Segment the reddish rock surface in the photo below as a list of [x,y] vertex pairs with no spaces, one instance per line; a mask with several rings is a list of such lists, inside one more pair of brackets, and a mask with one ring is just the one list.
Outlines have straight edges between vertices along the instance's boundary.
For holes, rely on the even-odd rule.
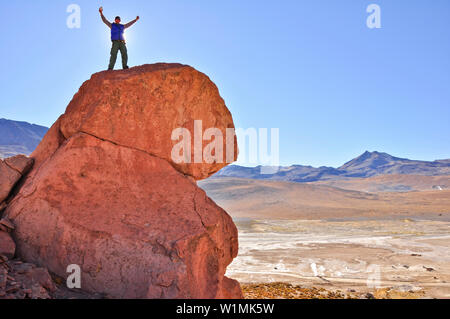
[[13,187],[21,177],[21,174],[7,165],[3,160],[0,160],[0,203],[4,201],[8,196],[10,192]]
[[[227,165],[225,155],[227,148],[225,144],[226,128],[234,128],[232,117],[214,83],[205,75],[188,66],[177,64],[155,64],[136,67],[126,71],[102,72],[93,75],[90,80],[84,83],[69,105],[61,120],[61,132],[66,139],[80,131],[117,144],[141,150],[169,161],[180,171],[199,180],[210,176]],[[194,163],[194,120],[202,120],[203,133],[207,128],[217,128],[222,132],[224,153],[222,163]],[[171,158],[172,148],[177,142],[170,139],[175,128],[187,128],[191,134],[191,164],[174,164]],[[237,143],[232,143],[232,162],[237,159]],[[200,149],[200,153],[211,142],[205,141]]]
[[65,139],[60,130],[61,116],[51,127],[46,134],[41,142],[30,156],[34,159],[34,168],[29,175],[33,175],[45,161],[50,159],[54,152],[61,146]]
[[0,230],[2,230],[8,232],[12,231],[15,228],[13,223],[8,219],[7,218],[4,218],[0,219]]
[[9,259],[11,259],[14,257],[15,253],[16,246],[13,240],[10,235],[6,232],[4,231],[0,231],[0,255],[2,255]]
[[31,168],[33,164],[33,160],[23,155],[18,155],[4,160],[0,160],[0,210],[4,208],[2,203],[9,195],[12,189],[24,174],[26,174]]
[[35,263],[66,279],[68,265],[78,264],[82,271],[82,289],[118,298],[242,298],[239,283],[224,276],[226,269],[238,252],[237,230],[230,216],[213,202],[196,184],[194,180],[207,177],[226,164],[197,164],[175,165],[170,158],[170,135],[174,127],[179,125],[188,127],[193,119],[204,120],[204,128],[210,125],[222,128],[233,127],[231,116],[213,83],[204,75],[187,66],[175,65],[155,65],[134,68],[129,70],[96,74],[82,86],[65,113],[52,127],[34,153],[35,164],[18,193],[6,209],[5,214],[15,225],[14,236],[17,246],[17,254],[26,261]]
[[33,159],[30,158],[24,155],[19,155],[8,158],[4,160],[7,165],[13,169],[17,171],[22,175],[25,175],[32,168],[33,164]]

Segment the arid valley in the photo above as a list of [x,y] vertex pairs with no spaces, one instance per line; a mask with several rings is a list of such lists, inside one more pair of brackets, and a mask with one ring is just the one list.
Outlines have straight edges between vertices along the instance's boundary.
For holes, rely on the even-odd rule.
[[[227,275],[247,285],[257,285],[256,294],[261,297],[271,284],[279,282],[313,289],[324,288],[325,293],[341,291],[344,296],[357,298],[369,294],[378,298],[450,298],[450,190],[431,190],[400,193],[367,193],[321,185],[231,178],[215,178],[199,183],[212,198],[232,215],[239,230],[239,254],[228,269]],[[374,189],[373,178],[351,182]],[[424,185],[423,180],[436,178],[424,176],[420,180],[420,185]],[[384,180],[395,180],[399,177],[385,176]],[[440,177],[441,181],[449,181],[449,177]]]

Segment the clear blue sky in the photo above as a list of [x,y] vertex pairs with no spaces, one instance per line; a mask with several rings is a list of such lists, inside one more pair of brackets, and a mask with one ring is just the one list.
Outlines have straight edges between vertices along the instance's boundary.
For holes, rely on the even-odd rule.
[[[94,73],[106,68],[110,51],[109,31],[99,18],[98,7],[102,4],[106,16],[111,20],[118,14],[125,23],[139,15],[142,19],[126,32],[131,66],[159,62],[178,62],[188,64],[209,75],[216,84],[233,114],[236,126],[244,128],[279,127],[281,164],[300,164],[337,166],[367,150],[384,151],[396,156],[427,160],[450,157],[450,0],[312,0],[304,1],[222,0],[108,1],[2,0],[0,4],[3,26],[0,60],[1,78],[0,117],[50,126],[64,110],[79,86]],[[366,8],[371,2],[381,6],[382,29],[369,29],[366,25]],[[66,8],[71,2],[81,6],[81,29],[68,29]]]

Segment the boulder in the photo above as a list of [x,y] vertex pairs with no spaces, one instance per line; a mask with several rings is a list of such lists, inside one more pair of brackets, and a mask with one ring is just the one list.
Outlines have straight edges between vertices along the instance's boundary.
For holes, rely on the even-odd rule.
[[54,124],[33,154],[35,165],[6,209],[5,214],[15,225],[13,234],[17,245],[17,254],[26,261],[34,263],[63,278],[67,277],[67,267],[73,264],[80,265],[82,289],[90,292],[106,294],[114,298],[242,298],[239,283],[224,276],[226,269],[238,252],[237,230],[230,216],[213,202],[196,184],[195,180],[205,178],[226,163],[175,164],[170,157],[171,132],[178,124],[187,128],[194,119],[204,119],[207,125],[216,125],[221,128],[234,127],[230,114],[219,95],[217,89],[207,77],[190,67],[178,65],[154,65],[113,72],[103,72],[94,76],[83,85],[70,104],[65,114]]
[[[115,72],[101,72],[93,75],[90,80],[84,83],[69,105],[60,122],[60,132],[67,139],[80,131],[117,144],[137,149],[167,160],[181,172],[198,180],[205,179],[237,159],[238,152],[235,136],[230,136],[232,142],[227,146],[226,140],[227,128],[234,132],[234,126],[231,114],[227,108],[214,83],[204,74],[188,66],[177,64],[153,64]],[[221,148],[224,152],[220,162],[207,163],[203,161],[195,163],[194,151],[195,141],[194,121],[201,121],[202,135],[210,128],[219,129],[222,134]],[[177,163],[172,160],[172,148],[179,140],[171,140],[174,129],[184,128],[190,131],[191,139],[190,163]],[[201,154],[209,142],[205,141],[198,148]],[[226,153],[231,160],[227,163]]]

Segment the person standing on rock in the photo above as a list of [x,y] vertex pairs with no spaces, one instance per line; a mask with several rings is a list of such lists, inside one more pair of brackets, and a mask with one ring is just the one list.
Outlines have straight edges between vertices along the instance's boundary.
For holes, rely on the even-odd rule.
[[114,23],[110,23],[103,15],[103,7],[100,7],[99,11],[101,16],[102,21],[111,29],[111,37],[112,45],[110,61],[108,68],[108,70],[113,70],[116,62],[118,51],[120,50],[122,58],[122,65],[123,69],[128,69],[128,58],[126,44],[124,36],[124,30],[128,28],[140,19],[137,15],[136,19],[124,25],[120,24],[121,18],[117,16]]

